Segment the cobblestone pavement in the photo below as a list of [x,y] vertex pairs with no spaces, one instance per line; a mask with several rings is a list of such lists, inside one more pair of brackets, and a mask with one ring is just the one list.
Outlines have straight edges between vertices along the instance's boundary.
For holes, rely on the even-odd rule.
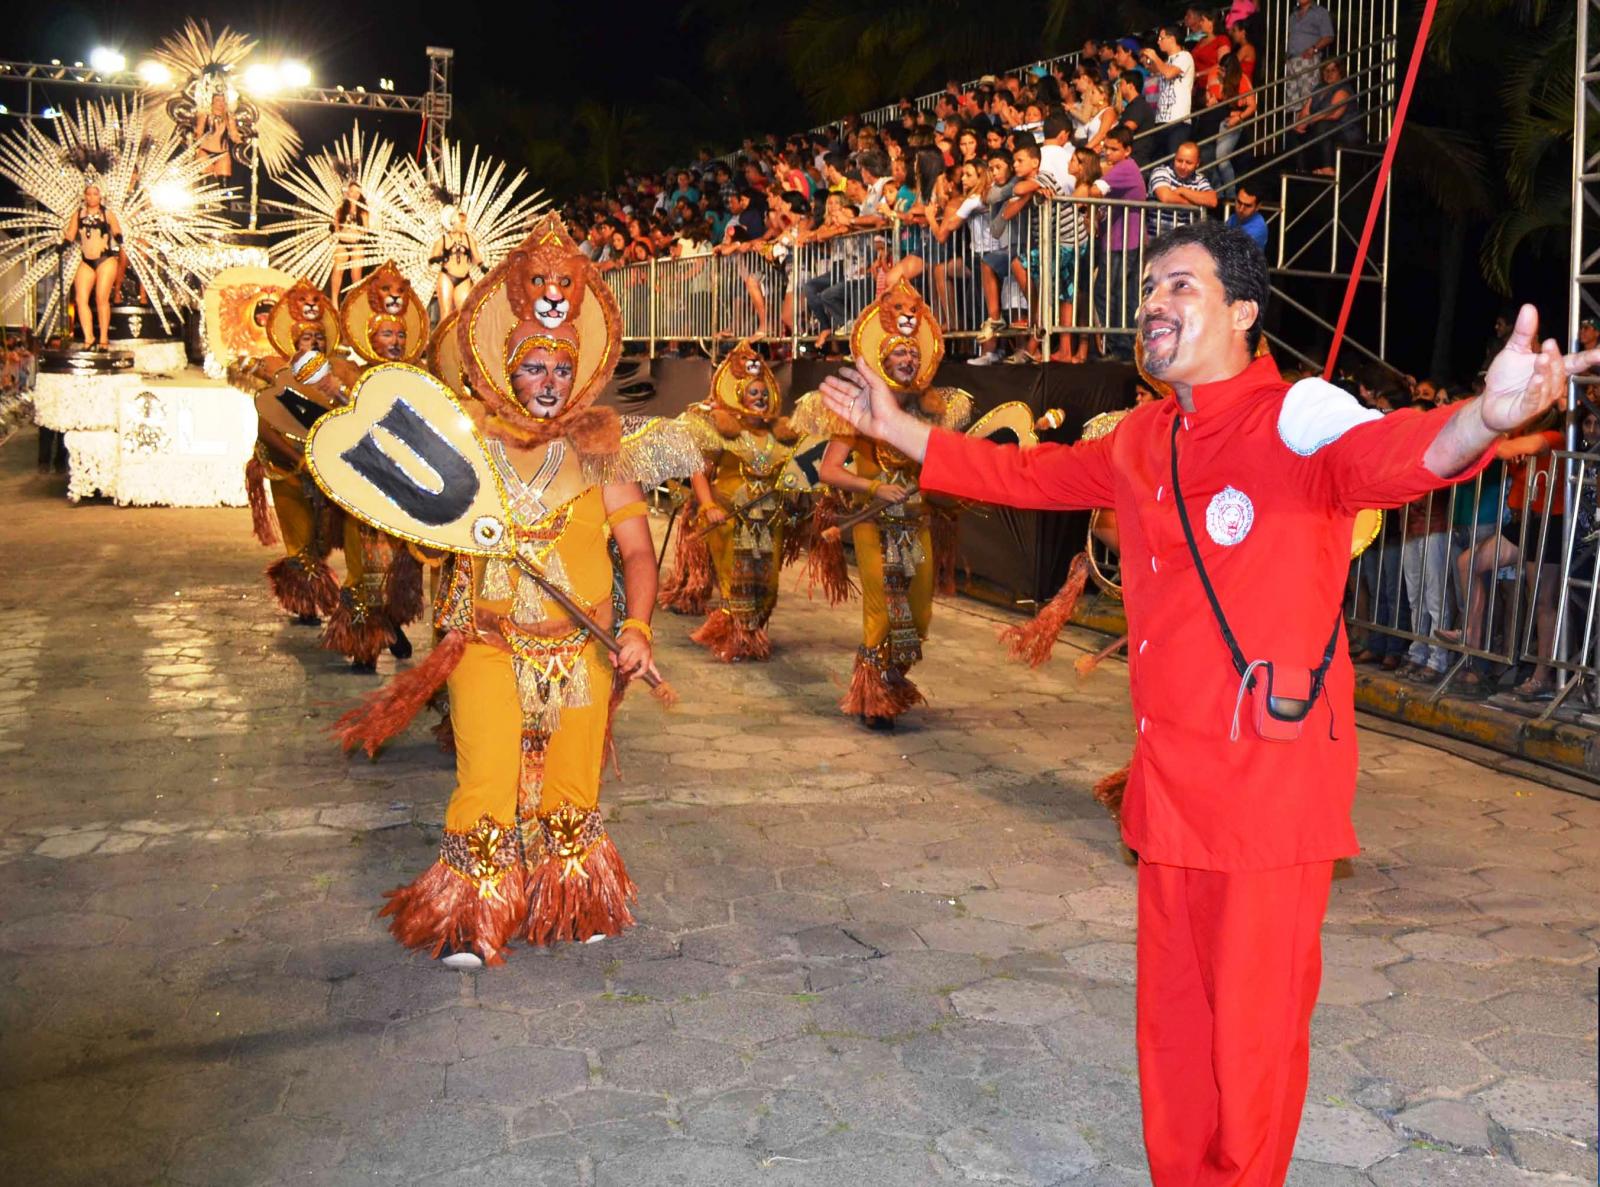
[[[1135,1184],[1144,1181],[1132,1034],[1134,878],[1088,785],[1126,759],[1130,733],[1120,664],[1079,682],[1066,661],[1034,674],[997,663],[990,616],[966,603],[942,603],[921,681],[933,704],[892,737],[863,733],[833,712],[854,640],[855,610],[829,610],[791,589],[775,620],[776,656],[768,666],[719,668],[689,644],[683,619],[660,624],[661,663],[685,697],[670,715],[642,696],[626,706],[617,731],[625,776],[606,793],[614,836],[643,892],[636,930],[600,945],[516,954],[503,970],[456,975],[398,949],[373,916],[381,894],[431,862],[451,773],[421,725],[376,763],[339,758],[321,731],[372,679],[352,676],[270,606],[244,512],[71,508],[31,469],[31,435],[0,456],[6,582],[0,595],[0,1181],[22,1183],[863,1184]],[[1596,941],[1600,939],[1600,803],[1511,779],[1415,744],[1368,733],[1357,816],[1366,850],[1334,885],[1308,1104],[1291,1183],[1300,1187],[1552,1184],[1596,1180]]]

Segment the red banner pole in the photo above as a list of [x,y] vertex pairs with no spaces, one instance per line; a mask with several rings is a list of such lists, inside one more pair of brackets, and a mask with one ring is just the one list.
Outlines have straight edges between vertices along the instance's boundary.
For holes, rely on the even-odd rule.
[[1386,142],[1373,193],[1350,273],[1324,371],[1324,379],[1332,379],[1374,229],[1382,204],[1397,147],[1424,53],[1429,32],[1438,0],[1427,0],[1422,14],[1416,39],[1397,106],[1395,118]]

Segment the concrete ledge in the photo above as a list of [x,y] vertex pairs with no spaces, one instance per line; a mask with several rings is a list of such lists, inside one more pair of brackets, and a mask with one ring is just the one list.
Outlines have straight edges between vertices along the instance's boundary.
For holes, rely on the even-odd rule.
[[[1430,702],[1432,690],[1368,669],[1357,668],[1355,696],[1356,709],[1425,731],[1580,777],[1593,789],[1584,793],[1600,798],[1600,731],[1577,723],[1555,720],[1543,722],[1492,701],[1445,696]],[[1074,625],[1115,637],[1127,633],[1121,605],[1106,598],[1092,598],[1083,600],[1071,619]]]

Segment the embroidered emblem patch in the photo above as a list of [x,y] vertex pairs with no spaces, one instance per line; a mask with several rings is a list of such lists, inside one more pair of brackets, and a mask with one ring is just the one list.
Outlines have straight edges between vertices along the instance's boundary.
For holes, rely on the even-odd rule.
[[1209,503],[1206,512],[1206,525],[1208,533],[1214,542],[1223,546],[1232,546],[1242,541],[1252,528],[1254,519],[1254,509],[1250,498],[1243,492],[1229,485],[1216,494]]

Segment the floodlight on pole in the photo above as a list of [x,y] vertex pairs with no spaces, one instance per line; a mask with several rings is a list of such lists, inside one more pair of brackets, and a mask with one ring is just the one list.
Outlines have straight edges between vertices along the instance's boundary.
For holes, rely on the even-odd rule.
[[142,82],[151,87],[161,87],[170,83],[172,77],[170,68],[166,64],[154,59],[147,59],[138,65],[137,72]]
[[280,64],[279,75],[284,85],[290,88],[305,88],[310,86],[312,82],[312,72],[306,64],[297,60],[290,60]]

